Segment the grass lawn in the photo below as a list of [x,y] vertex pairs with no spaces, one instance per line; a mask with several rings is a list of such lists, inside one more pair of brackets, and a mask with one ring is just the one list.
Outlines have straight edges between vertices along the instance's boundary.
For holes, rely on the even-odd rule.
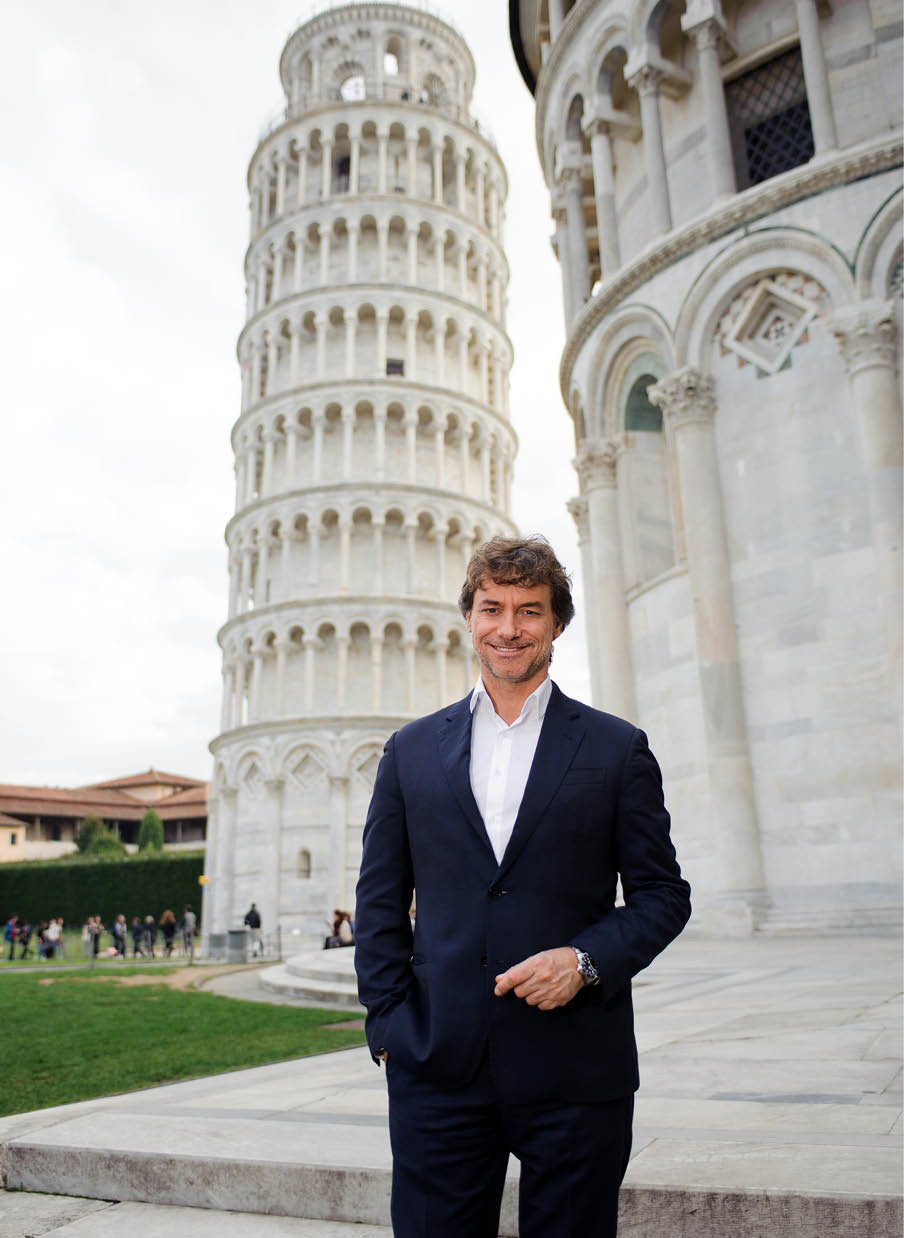
[[[322,1026],[361,1017],[357,1014],[245,1002],[195,990],[179,991],[155,980],[172,970],[118,966],[115,972],[80,970],[56,975],[7,972],[0,980],[0,996],[7,1049],[0,1093],[0,1116],[288,1059],[364,1043],[361,1030],[327,1030]],[[150,983],[128,985],[120,981],[137,974]]]

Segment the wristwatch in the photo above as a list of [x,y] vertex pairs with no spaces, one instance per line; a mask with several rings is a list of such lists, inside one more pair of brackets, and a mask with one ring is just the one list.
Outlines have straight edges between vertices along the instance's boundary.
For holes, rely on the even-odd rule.
[[585,985],[595,986],[599,984],[600,980],[599,973],[590,955],[576,946],[569,947],[574,951],[576,958],[576,970],[581,976]]

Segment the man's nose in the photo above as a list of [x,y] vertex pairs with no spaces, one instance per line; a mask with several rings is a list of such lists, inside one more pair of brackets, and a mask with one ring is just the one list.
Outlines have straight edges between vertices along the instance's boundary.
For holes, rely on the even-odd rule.
[[499,635],[506,637],[515,637],[519,629],[517,612],[503,611],[499,618]]

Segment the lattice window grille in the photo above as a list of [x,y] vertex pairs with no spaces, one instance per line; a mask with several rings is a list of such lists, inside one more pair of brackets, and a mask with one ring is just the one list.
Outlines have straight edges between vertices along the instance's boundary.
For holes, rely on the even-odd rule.
[[742,188],[760,183],[776,175],[807,162],[815,153],[800,50],[795,49],[762,65],[726,85],[726,99],[731,125],[738,186]]

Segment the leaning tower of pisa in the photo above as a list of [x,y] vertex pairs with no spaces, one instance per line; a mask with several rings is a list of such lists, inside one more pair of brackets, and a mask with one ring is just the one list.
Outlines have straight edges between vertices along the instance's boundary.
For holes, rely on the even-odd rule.
[[214,740],[204,920],[207,935],[239,926],[251,900],[261,909],[265,932],[278,926],[301,946],[322,937],[331,909],[352,906],[367,802],[382,745],[397,726],[467,692],[477,672],[455,601],[473,545],[496,532],[511,532],[510,481],[516,443],[508,418],[508,376],[513,352],[505,331],[506,263],[501,242],[506,173],[491,139],[469,113],[475,66],[464,40],[428,10],[368,1],[315,14],[289,37],[278,66],[287,103],[254,150],[248,173],[250,240],[245,259],[248,311],[237,345],[242,377],[240,414],[232,430],[236,483],[235,510],[225,529],[230,575],[228,617],[218,636],[224,662],[221,730]]

